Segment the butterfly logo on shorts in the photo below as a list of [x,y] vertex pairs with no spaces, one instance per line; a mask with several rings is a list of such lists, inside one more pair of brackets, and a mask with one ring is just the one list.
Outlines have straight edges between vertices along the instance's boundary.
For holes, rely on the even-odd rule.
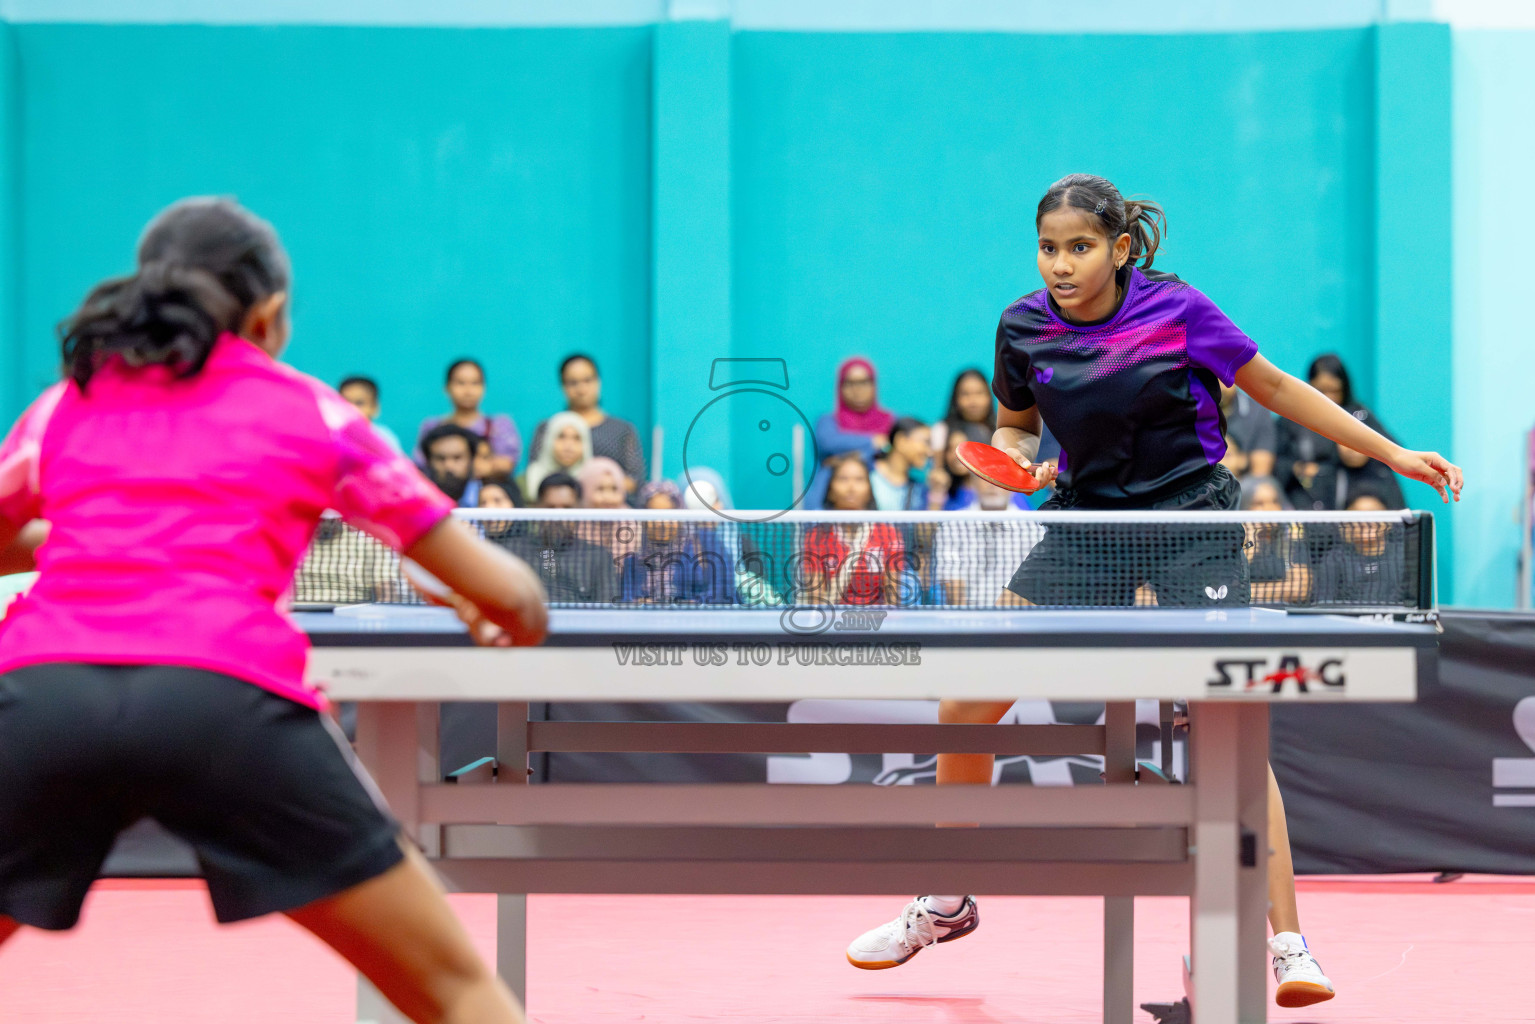
[[1053,367],[1048,367],[1043,369],[1036,369],[1036,378],[1039,383],[1046,384],[1053,378]]
[[1228,586],[1222,585],[1218,588],[1206,586],[1205,591],[1207,597],[1214,601],[1224,600],[1228,594]]

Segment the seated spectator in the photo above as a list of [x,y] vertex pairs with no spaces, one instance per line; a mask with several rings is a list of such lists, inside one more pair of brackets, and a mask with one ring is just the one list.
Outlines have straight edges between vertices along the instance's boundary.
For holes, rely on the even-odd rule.
[[402,445],[395,433],[378,419],[381,410],[379,385],[372,379],[364,376],[351,376],[342,381],[338,387],[337,391],[365,417],[393,452],[403,454]]
[[455,425],[489,441],[493,455],[490,475],[510,476],[514,471],[521,454],[521,437],[511,417],[505,414],[486,414],[481,410],[486,384],[484,369],[474,359],[460,359],[449,365],[445,388],[454,409],[445,416],[430,417],[423,421],[419,429],[415,459],[425,469],[427,458],[423,442],[430,432],[441,425]]
[[[1247,538],[1245,547],[1251,583],[1251,599],[1254,604],[1303,604],[1309,600],[1312,583],[1309,552],[1304,527],[1297,523],[1276,523],[1246,523]],[[1242,481],[1242,510],[1262,512],[1280,512],[1285,507],[1279,482],[1272,477],[1249,476]]]
[[[604,457],[615,461],[624,472],[626,493],[633,493],[644,479],[646,471],[638,434],[632,423],[609,415],[600,407],[601,379],[593,357],[582,354],[567,356],[560,366],[560,379],[567,403],[567,412],[579,417],[587,427],[590,435],[587,457]],[[548,431],[555,418],[551,417],[538,425],[533,439],[531,457],[537,459],[542,451]],[[529,483],[530,490],[536,487]]]
[[988,444],[995,429],[995,401],[991,391],[989,379],[978,369],[972,367],[962,371],[956,377],[951,388],[951,395],[943,421],[948,433],[963,432],[968,435],[973,431],[984,432],[984,436],[972,438]]
[[[864,521],[815,524],[805,531],[801,566],[794,579],[802,586],[795,603],[830,605],[899,604],[901,572],[907,569],[905,547],[901,534],[890,522]],[[868,469],[860,452],[851,450],[833,460],[827,492],[828,508],[841,511],[875,511]]]
[[586,462],[593,457],[593,442],[591,430],[584,418],[573,412],[560,412],[539,425],[540,434],[536,435],[533,456],[525,475],[525,490],[536,494],[544,478],[553,473],[575,476]]
[[421,447],[426,459],[426,474],[439,489],[463,508],[477,507],[481,482],[473,477],[474,452],[482,438],[455,424],[441,424],[430,431],[421,439]]
[[804,499],[803,506],[808,509],[830,508],[826,496],[834,459],[848,452],[856,452],[871,462],[879,447],[887,439],[896,417],[878,404],[874,367],[866,358],[854,357],[845,361],[838,370],[836,409],[818,418],[815,425],[815,448],[823,462],[817,468]]
[[[575,476],[579,483],[583,508],[613,510],[628,509],[625,474],[620,466],[609,458],[596,456],[586,462]],[[616,564],[621,564],[624,557],[638,548],[638,531],[634,522],[615,519],[600,519],[581,524],[581,534],[585,539],[602,546],[609,551]]]
[[[481,481],[478,498],[478,508],[500,511],[521,507],[513,500],[508,480],[493,478]],[[481,521],[481,530],[486,537],[494,541],[511,530],[517,522],[511,518],[488,518]]]
[[[507,528],[494,533],[487,532],[488,538],[520,557],[539,574],[552,603],[609,604],[617,596],[617,571],[611,556],[606,549],[581,537],[571,523],[558,520],[539,519],[509,521],[504,524]],[[580,485],[572,476],[554,472],[542,480],[535,507],[545,509],[576,509],[580,501]],[[499,485],[487,484],[481,493],[494,495]]]
[[582,508],[609,509],[620,509],[630,507],[626,501],[625,476],[620,466],[610,459],[598,455],[586,462],[574,476],[581,483]]
[[1220,407],[1226,423],[1227,454],[1221,461],[1236,477],[1269,477],[1273,473],[1277,440],[1277,428],[1274,415],[1236,387],[1223,387]]
[[[1408,603],[1403,531],[1400,524],[1385,522],[1354,522],[1342,524],[1338,531],[1342,540],[1328,551],[1318,568],[1316,584],[1316,603],[1372,607],[1397,606]],[[1387,510],[1386,501],[1377,490],[1361,484],[1348,503],[1347,510],[1353,512],[1378,512]]]
[[293,601],[298,604],[346,605],[398,600],[405,590],[399,574],[398,556],[392,549],[361,532],[351,529],[338,517],[328,517],[321,520],[294,580]]
[[1352,496],[1360,487],[1368,487],[1391,509],[1402,509],[1407,506],[1396,473],[1385,465],[1359,452],[1341,445],[1334,445],[1334,457],[1321,463],[1311,486],[1306,493],[1312,500],[1311,509],[1346,509]]
[[[1317,497],[1314,492],[1316,478],[1325,464],[1336,459],[1336,446],[1332,441],[1284,418],[1277,418],[1276,423],[1276,473],[1293,505],[1300,509],[1314,508]],[[1308,382],[1319,391],[1373,429],[1394,440],[1391,434],[1372,412],[1355,398],[1348,373],[1339,357],[1330,353],[1317,357],[1308,368]],[[1338,506],[1323,504],[1322,508],[1334,508]]]
[[[735,587],[732,567],[715,531],[696,529],[698,524],[668,519],[644,521],[639,549],[625,557],[622,564],[620,596],[626,602],[652,604],[700,603],[705,604],[731,604],[735,602]],[[682,507],[682,493],[672,481],[662,480],[644,484],[637,493],[643,507],[650,510],[676,510]]]
[[927,494],[923,477],[931,459],[931,430],[919,420],[911,417],[900,417],[888,432],[888,449],[874,460],[874,471],[869,475],[876,508],[882,511],[903,511],[927,508]]
[[[933,575],[940,587],[939,604],[989,608],[996,604],[1017,604],[1006,587],[1042,532],[1036,523],[1023,519],[994,519],[990,517],[972,522],[947,520],[939,526],[933,557]],[[973,481],[977,500],[971,509],[978,512],[1018,512],[1021,508],[1013,500],[1017,495],[978,478]]]
[[494,482],[506,493],[512,503],[512,507],[521,508],[527,506],[523,490],[515,478],[496,474],[495,469],[496,463],[493,452],[485,438],[479,438],[472,464],[471,479],[482,484]]

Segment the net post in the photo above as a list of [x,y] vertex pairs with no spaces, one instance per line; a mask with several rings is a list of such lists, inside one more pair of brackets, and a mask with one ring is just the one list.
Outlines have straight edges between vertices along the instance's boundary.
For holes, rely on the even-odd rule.
[[1420,610],[1431,611],[1437,608],[1437,590],[1435,524],[1433,513],[1425,511],[1419,513],[1420,519],[1418,557],[1419,586],[1418,591],[1418,606]]

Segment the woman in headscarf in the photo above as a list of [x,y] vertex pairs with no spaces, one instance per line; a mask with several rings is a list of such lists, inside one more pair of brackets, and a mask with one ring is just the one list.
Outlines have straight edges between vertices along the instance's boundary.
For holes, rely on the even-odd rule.
[[524,494],[537,495],[539,485],[548,476],[559,471],[576,476],[584,464],[593,457],[591,430],[585,420],[577,413],[565,411],[553,415],[546,422],[544,436],[547,442],[537,449],[537,453],[527,470],[522,490]]
[[[728,558],[713,529],[699,530],[700,524],[672,519],[652,519],[644,521],[638,550],[623,558],[620,597],[625,602],[663,604],[685,603],[730,604],[735,602],[734,576]],[[643,508],[649,510],[676,510],[682,508],[683,496],[676,484],[669,480],[647,482],[638,489],[637,498]]]
[[[601,456],[594,456],[586,461],[575,475],[581,489],[581,507],[585,509],[628,509],[626,476],[621,466],[614,460]],[[606,548],[612,553],[615,565],[619,565],[625,557],[635,551],[638,545],[637,530],[632,520],[602,518],[579,522],[576,534],[582,539]]]
[[813,478],[804,503],[806,508],[824,509],[832,459],[849,452],[858,452],[868,463],[882,447],[896,419],[895,415],[878,404],[875,372],[871,362],[862,356],[846,359],[838,371],[838,384],[835,410],[818,418],[815,429],[817,453],[822,461]]

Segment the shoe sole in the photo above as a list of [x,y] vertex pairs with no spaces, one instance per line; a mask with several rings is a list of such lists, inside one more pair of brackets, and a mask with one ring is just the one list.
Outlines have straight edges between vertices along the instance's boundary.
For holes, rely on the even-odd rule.
[[1330,1000],[1335,997],[1335,992],[1314,983],[1295,981],[1285,983],[1279,986],[1275,996],[1275,1001],[1278,1006],[1285,1008],[1299,1008]]
[[[854,960],[851,954],[847,954],[847,960],[854,967],[866,970],[880,970],[893,968],[904,964],[917,955],[923,947],[919,947],[906,957],[899,960],[874,962]],[[970,924],[963,928],[955,930],[936,940],[939,944],[948,942],[966,936],[978,928],[979,920],[977,915]]]

